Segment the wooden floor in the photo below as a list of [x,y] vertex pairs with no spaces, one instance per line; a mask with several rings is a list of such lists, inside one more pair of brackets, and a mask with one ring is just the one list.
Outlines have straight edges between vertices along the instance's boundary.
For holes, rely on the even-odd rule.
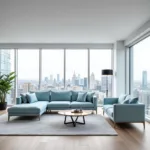
[[[0,150],[150,150],[150,127],[149,123],[146,123],[146,127],[145,131],[144,131],[142,123],[138,123],[136,124],[121,124],[117,125],[116,129],[115,129],[118,134],[118,136],[0,136]],[[109,125],[113,125],[113,124],[105,114],[105,117],[107,121],[111,124]],[[100,108],[98,113],[102,114],[102,112]],[[6,111],[2,111],[4,112],[0,112],[0,114],[6,113]]]

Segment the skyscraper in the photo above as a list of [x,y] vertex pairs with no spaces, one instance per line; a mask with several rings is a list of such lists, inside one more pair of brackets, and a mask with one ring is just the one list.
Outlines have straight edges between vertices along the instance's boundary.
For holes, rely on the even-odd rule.
[[88,85],[88,81],[87,77],[84,77],[84,88],[86,89]]
[[11,59],[10,54],[11,56],[10,50],[0,50],[0,74],[7,74],[11,72],[11,62],[10,61]]
[[50,84],[53,84],[53,75],[51,73],[50,78]]
[[142,89],[146,89],[147,87],[147,71],[143,71],[142,74]]
[[92,73],[90,77],[90,89],[95,89],[95,76],[93,72]]
[[60,81],[60,74],[57,74],[57,83],[61,82]]

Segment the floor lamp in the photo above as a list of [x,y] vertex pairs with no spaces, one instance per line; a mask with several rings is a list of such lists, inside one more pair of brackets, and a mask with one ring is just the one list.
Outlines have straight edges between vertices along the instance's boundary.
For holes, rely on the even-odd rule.
[[106,77],[106,97],[108,97],[108,77],[109,75],[113,75],[113,70],[109,69],[106,69],[102,70],[102,75],[105,75]]

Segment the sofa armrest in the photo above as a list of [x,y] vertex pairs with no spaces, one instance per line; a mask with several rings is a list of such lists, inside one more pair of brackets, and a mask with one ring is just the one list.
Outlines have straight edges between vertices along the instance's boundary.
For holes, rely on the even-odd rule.
[[17,97],[16,100],[16,104],[21,104],[22,102],[21,97]]
[[97,104],[98,100],[97,102],[97,97],[95,96],[94,95],[92,100],[94,105],[94,108],[97,108]]
[[145,120],[145,105],[143,104],[114,104],[113,111],[114,112],[113,115],[114,122],[119,122],[117,123],[122,122],[144,122]]
[[104,98],[103,103],[103,105],[108,105],[117,104],[118,102],[118,98]]

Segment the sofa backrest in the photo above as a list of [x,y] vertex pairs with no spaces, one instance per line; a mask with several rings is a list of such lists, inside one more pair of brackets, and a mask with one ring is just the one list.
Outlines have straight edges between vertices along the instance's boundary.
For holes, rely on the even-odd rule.
[[51,91],[51,101],[71,101],[71,95],[72,95],[71,91]]

